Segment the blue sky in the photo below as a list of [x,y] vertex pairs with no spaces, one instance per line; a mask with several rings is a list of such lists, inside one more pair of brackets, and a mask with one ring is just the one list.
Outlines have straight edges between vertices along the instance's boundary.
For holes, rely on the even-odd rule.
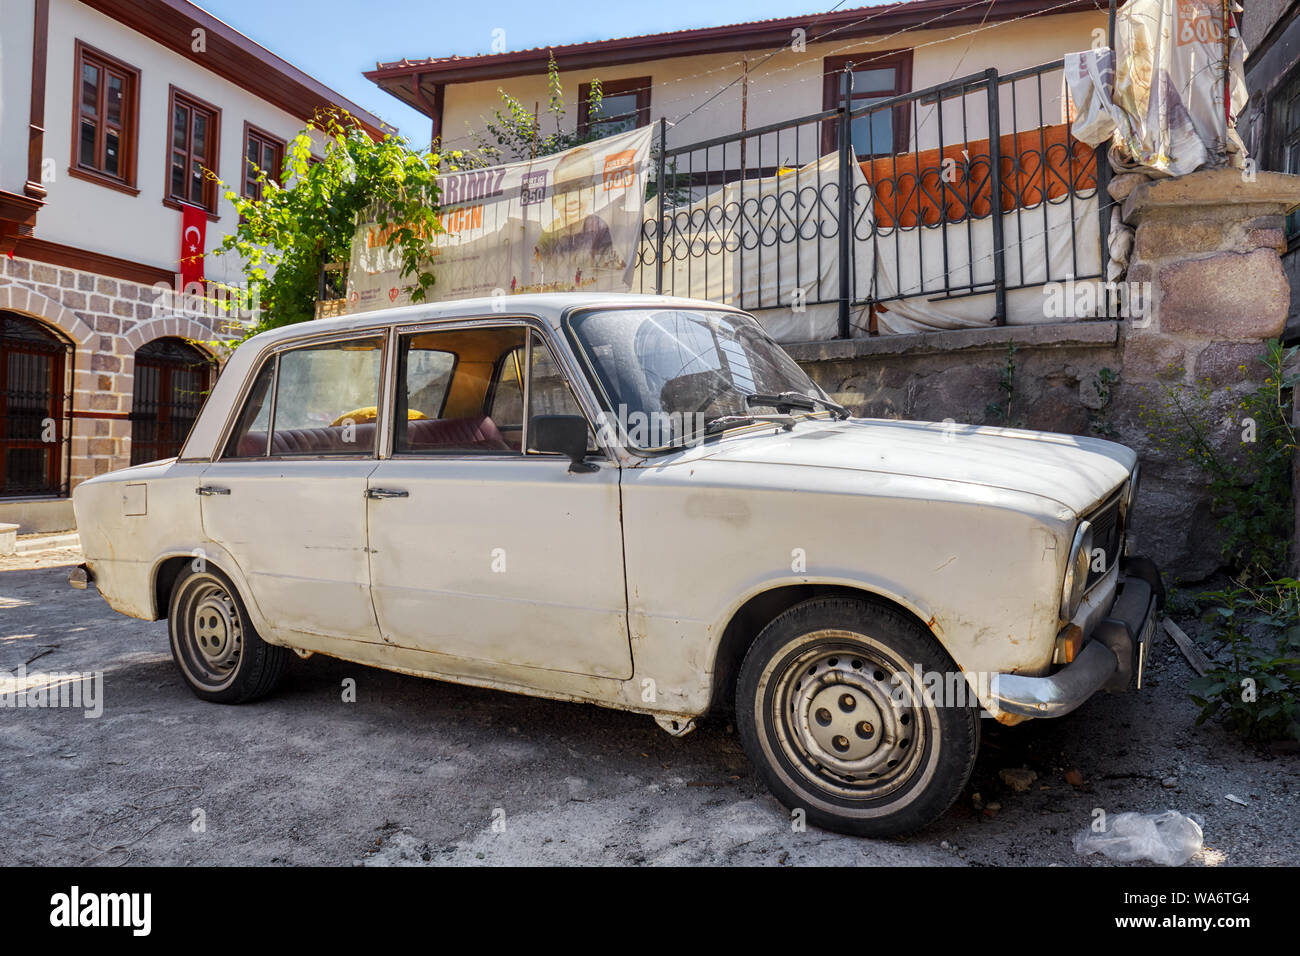
[[[820,12],[835,6],[835,0],[680,0],[582,2],[530,0],[498,0],[494,3],[428,0],[194,0],[202,8],[363,107],[396,126],[416,143],[428,133],[429,120],[382,91],[360,74],[380,61],[454,54],[468,55],[491,52],[492,30],[503,28],[508,49],[560,44]],[[873,5],[873,0],[846,0],[844,8]]]

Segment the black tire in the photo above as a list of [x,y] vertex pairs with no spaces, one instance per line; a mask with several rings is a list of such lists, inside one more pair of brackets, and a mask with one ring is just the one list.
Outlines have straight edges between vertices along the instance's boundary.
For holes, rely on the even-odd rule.
[[289,649],[268,644],[261,639],[252,625],[244,603],[228,577],[214,567],[198,572],[191,566],[180,574],[173,585],[168,620],[172,656],[188,686],[202,700],[226,704],[238,704],[257,700],[271,693],[283,677],[290,655]]
[[979,707],[960,677],[944,684],[956,688],[955,694],[926,694],[912,675],[961,673],[943,647],[915,618],[889,607],[853,598],[820,598],[803,602],[782,613],[762,630],[743,661],[738,681],[736,703],[737,725],[745,750],[775,796],[790,810],[803,809],[807,822],[834,832],[873,837],[899,836],[921,829],[944,814],[970,778],[979,744]]

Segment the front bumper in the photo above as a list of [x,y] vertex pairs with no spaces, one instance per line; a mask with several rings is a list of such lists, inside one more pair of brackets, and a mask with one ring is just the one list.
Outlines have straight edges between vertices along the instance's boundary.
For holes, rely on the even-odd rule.
[[1164,589],[1156,566],[1148,558],[1125,558],[1121,570],[1121,588],[1107,615],[1100,621],[1075,660],[1054,674],[1044,677],[1030,677],[1012,674],[994,674],[989,689],[999,709],[1007,713],[1029,717],[1057,717],[1071,712],[1099,690],[1126,691],[1135,673],[1139,689],[1158,613],[1164,606]]

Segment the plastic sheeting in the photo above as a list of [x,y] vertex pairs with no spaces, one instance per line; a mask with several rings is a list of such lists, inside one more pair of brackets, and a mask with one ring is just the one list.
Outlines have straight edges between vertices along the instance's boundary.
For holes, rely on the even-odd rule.
[[[838,336],[839,241],[836,227],[839,163],[833,152],[813,163],[768,177],[732,182],[673,212],[677,226],[665,245],[664,292],[738,305],[752,311],[778,342],[829,340]],[[951,222],[942,227],[918,226],[888,229],[872,241],[873,205],[860,165],[854,162],[852,175],[860,212],[853,249],[855,299],[891,297],[876,307],[880,334],[991,326],[995,312],[993,292],[946,298],[944,290],[993,282],[993,223],[989,216]],[[1069,193],[1056,199],[1010,210],[1003,215],[1006,283],[1013,286],[1099,273],[1096,198]],[[1030,324],[1062,321],[1045,310],[1042,286],[1007,292],[1007,323]],[[852,336],[868,335],[870,307],[856,304],[849,313]],[[654,266],[643,264],[632,288],[654,289]],[[969,251],[975,249],[973,271]]]
[[1244,165],[1245,149],[1235,129],[1235,118],[1249,98],[1244,77],[1245,46],[1233,27],[1229,58],[1230,122],[1225,121],[1223,81],[1224,31],[1222,4],[1217,0],[1130,0],[1117,11],[1114,52],[1100,48],[1066,56],[1065,77],[1077,111],[1072,131],[1079,140],[1095,145],[1111,138],[1125,168],[1141,168],[1179,177],[1207,165]]
[[[680,205],[667,212],[675,226],[665,239],[663,288],[666,293],[723,302],[754,311],[769,333],[781,343],[835,338],[838,333],[839,266],[838,207],[839,159],[831,152],[819,160],[772,176],[733,181],[687,205]],[[870,259],[861,255],[861,242],[855,259],[858,290],[866,290],[870,282]],[[654,289],[654,264],[641,266],[632,288]],[[869,194],[860,166],[853,164],[854,189],[858,196]],[[855,322],[866,323],[866,308],[857,306]]]
[[[876,298],[902,294],[907,298],[879,303],[878,327],[881,334],[992,326],[996,303],[992,292],[943,298],[945,273],[950,288],[993,282],[994,272],[992,219],[987,217],[951,225],[947,230],[926,228],[903,230],[896,244],[893,237],[882,237],[876,245]],[[1085,199],[1073,193],[1061,200],[1020,207],[1003,216],[1005,279],[1008,286],[1035,284],[1031,288],[1011,289],[1006,294],[1006,321],[1010,326],[1060,322],[1062,318],[1047,311],[1043,283],[1080,275],[1096,275],[1100,270],[1100,250],[1096,239],[1097,201],[1096,193]],[[968,250],[975,249],[973,276]]]

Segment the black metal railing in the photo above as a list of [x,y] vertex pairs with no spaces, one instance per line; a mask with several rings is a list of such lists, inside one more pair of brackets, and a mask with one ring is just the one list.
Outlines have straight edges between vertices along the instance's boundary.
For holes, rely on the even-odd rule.
[[1056,282],[1101,277],[1105,261],[1103,229],[1107,208],[1085,217],[1085,203],[1097,193],[1098,152],[1071,137],[1062,81],[1063,60],[1003,75],[991,68],[917,91],[853,106],[850,63],[844,69],[837,108],[673,148],[666,144],[666,123],[660,123],[652,189],[656,215],[643,223],[639,254],[641,291],[704,295],[751,311],[830,303],[838,304],[838,336],[849,336],[851,312],[866,305],[874,334],[876,307],[903,300],[930,302],[990,294],[989,324],[1006,322],[1008,292]]
[[[644,222],[639,252],[641,290],[680,295],[702,286],[711,298],[733,302],[745,309],[759,310],[787,306],[794,289],[812,290],[804,300],[810,304],[826,301],[819,280],[833,263],[824,241],[837,237],[843,212],[837,177],[824,175],[819,164],[822,123],[839,115],[839,109],[826,111],[680,147],[666,148],[662,123],[653,188],[658,215]],[[781,180],[779,188],[751,187],[755,180]],[[757,274],[757,285],[739,281],[747,272]]]

